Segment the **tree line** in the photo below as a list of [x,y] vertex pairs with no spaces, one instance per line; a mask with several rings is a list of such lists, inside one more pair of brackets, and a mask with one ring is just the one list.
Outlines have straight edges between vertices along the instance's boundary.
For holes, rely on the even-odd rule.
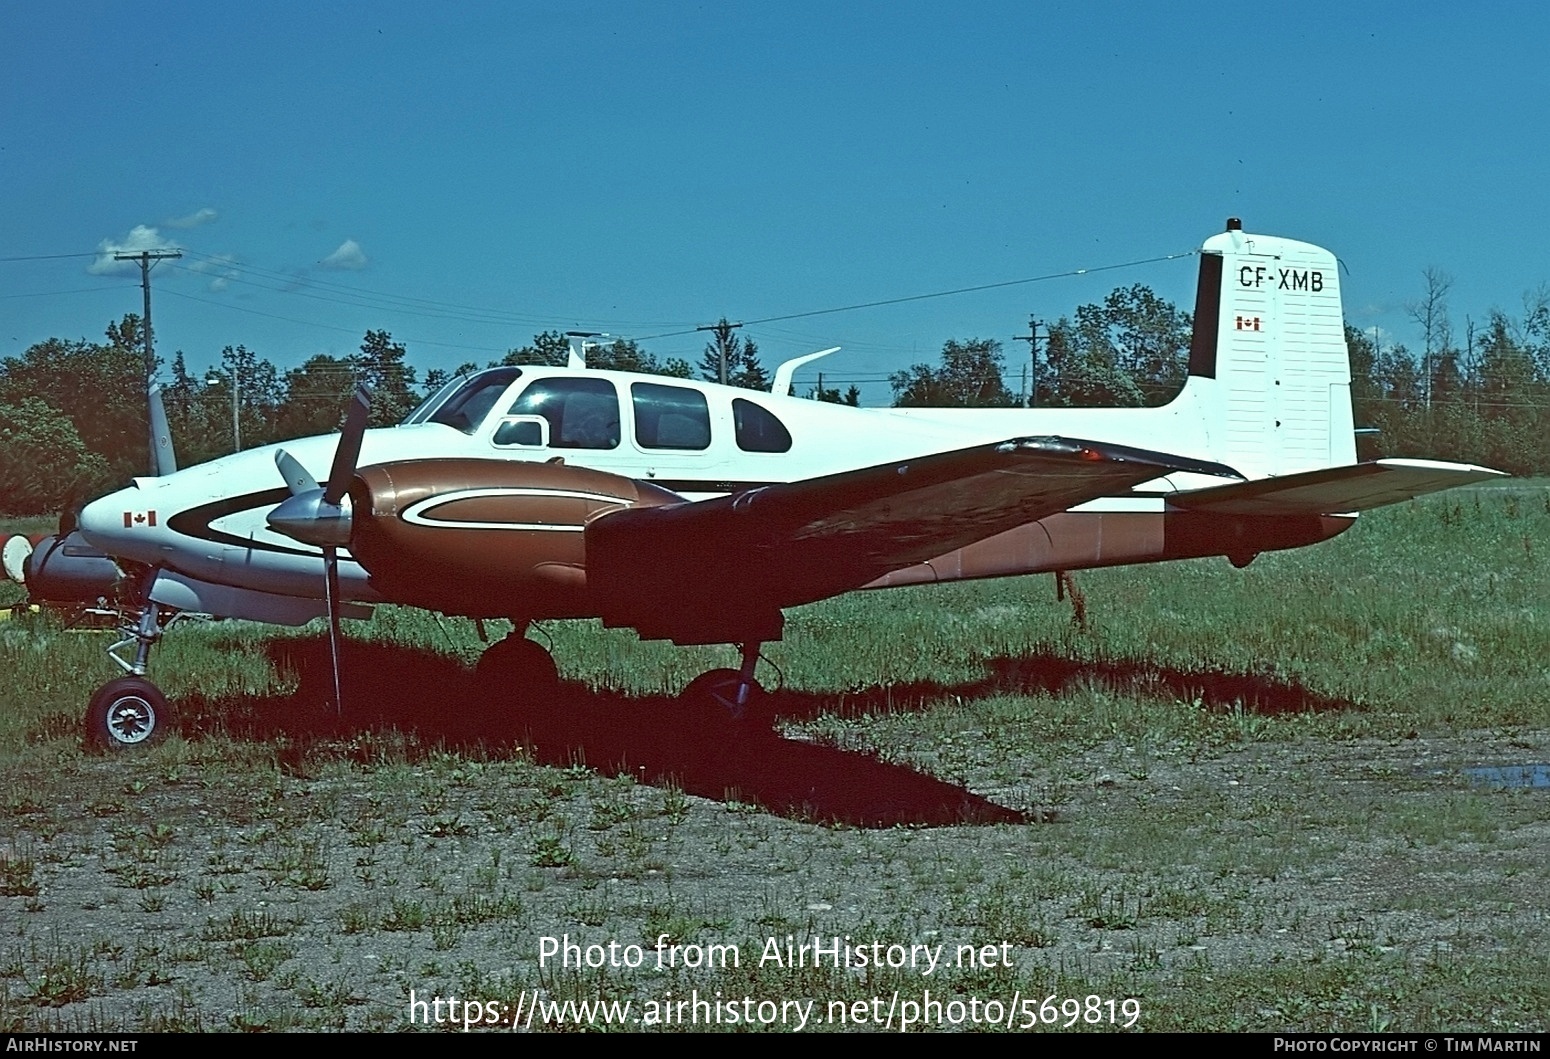
[[[1353,374],[1352,394],[1363,457],[1422,456],[1479,463],[1522,475],[1550,473],[1550,292],[1530,296],[1519,318],[1494,310],[1478,330],[1471,322],[1460,345],[1447,319],[1445,277],[1428,272],[1428,296],[1411,307],[1426,347],[1417,353],[1401,345],[1380,346],[1370,334],[1346,327]],[[0,513],[19,515],[57,512],[148,472],[148,436],[141,320],[130,314],[107,328],[104,341],[48,339],[0,363]],[[1192,317],[1141,284],[1118,289],[1051,325],[1040,350],[1025,366],[1009,370],[1001,341],[948,339],[936,364],[916,364],[889,377],[895,406],[1054,407],[1146,406],[1164,404],[1183,387]],[[452,377],[480,367],[473,363],[418,374],[407,362],[407,349],[386,331],[366,331],[358,352],[342,358],[321,353],[285,372],[243,345],[225,347],[211,373],[191,373],[180,350],[165,373],[163,396],[180,464],[194,465],[241,448],[334,431],[353,386],[364,382],[373,391],[372,426],[396,423]],[[725,319],[714,327],[698,366],[680,358],[659,358],[629,338],[588,346],[590,367],[706,379],[766,391],[771,383],[755,343]],[[565,364],[571,347],[565,334],[548,330],[488,365]],[[845,394],[834,388],[813,388],[804,396],[837,403],[859,404],[859,391],[852,385]]]
[[[132,313],[107,328],[104,341],[48,339],[0,362],[0,515],[53,514],[116,488],[149,471],[149,440],[143,331],[140,318]],[[237,450],[336,430],[353,387],[363,383],[372,391],[371,426],[399,423],[424,399],[454,377],[482,367],[468,362],[452,370],[430,369],[421,379],[407,361],[407,349],[386,331],[367,330],[357,353],[341,357],[318,353],[287,372],[241,344],[222,349],[218,366],[203,375],[189,371],[183,351],[177,351],[161,376],[163,401],[180,466],[191,466]],[[760,360],[756,342],[737,335],[735,326],[724,319],[715,327],[698,368],[699,377],[754,389],[769,389],[770,377]],[[681,358],[660,359],[633,340],[621,339],[587,347],[589,367],[693,378],[697,368]],[[485,366],[566,364],[571,343],[560,331],[548,331]]]
[[[1550,474],[1550,289],[1527,295],[1521,317],[1493,309],[1482,327],[1469,322],[1462,345],[1449,324],[1445,304],[1447,277],[1427,272],[1428,295],[1408,308],[1423,334],[1424,349],[1415,352],[1400,343],[1381,346],[1375,336],[1346,325],[1345,336],[1351,360],[1353,409],[1361,458],[1418,457],[1477,463],[1519,475]],[[1163,405],[1184,386],[1192,327],[1191,315],[1139,285],[1113,290],[1101,303],[1084,305],[1052,325],[1032,370],[1008,371],[1003,344],[993,339],[948,340],[937,365],[917,364],[889,377],[896,406],[997,407],[1131,407]]]

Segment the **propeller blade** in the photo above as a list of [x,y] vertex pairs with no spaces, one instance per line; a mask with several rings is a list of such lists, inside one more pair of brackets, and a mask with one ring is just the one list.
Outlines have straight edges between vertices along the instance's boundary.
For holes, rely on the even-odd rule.
[[341,637],[339,603],[340,589],[339,585],[337,549],[333,546],[325,546],[323,550],[325,569],[325,600],[328,612],[330,649],[336,714],[342,713],[342,694],[340,670],[340,641]]
[[308,471],[292,456],[282,448],[276,453],[275,462],[292,496],[296,496],[318,490],[320,486]]
[[349,407],[329,474],[328,484],[323,499],[326,504],[337,505],[348,490],[360,453],[363,436],[367,426],[370,410],[370,392],[363,386],[358,386]]
[[148,390],[148,401],[150,436],[151,474],[158,477],[175,473],[178,469],[160,386],[153,381]]

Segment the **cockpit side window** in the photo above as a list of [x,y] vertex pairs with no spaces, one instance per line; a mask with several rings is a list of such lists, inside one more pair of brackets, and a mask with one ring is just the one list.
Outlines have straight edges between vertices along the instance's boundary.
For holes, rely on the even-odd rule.
[[734,398],[732,402],[736,440],[739,448],[748,452],[784,453],[792,448],[792,438],[788,430],[775,415],[759,404],[740,398]]
[[709,447],[711,438],[710,418],[707,400],[702,392],[687,387],[646,383],[631,383],[636,443],[644,449],[674,449],[700,451]]
[[595,378],[550,378],[536,380],[527,387],[508,411],[507,415],[540,415],[550,423],[550,447],[555,448],[611,449],[618,446],[620,439],[620,411],[617,393],[611,381]]
[[521,374],[520,368],[510,367],[489,370],[470,377],[430,415],[426,417],[426,421],[451,426],[467,434],[475,433],[499,398]]

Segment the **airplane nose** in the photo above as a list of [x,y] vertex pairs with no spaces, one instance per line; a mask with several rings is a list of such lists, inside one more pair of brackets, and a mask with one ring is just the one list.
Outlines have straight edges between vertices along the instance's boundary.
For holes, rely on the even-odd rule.
[[92,544],[112,554],[119,554],[108,548],[108,544],[121,538],[127,526],[134,526],[137,512],[141,517],[141,525],[149,516],[145,511],[137,511],[138,489],[128,488],[116,492],[87,504],[80,514],[78,528]]

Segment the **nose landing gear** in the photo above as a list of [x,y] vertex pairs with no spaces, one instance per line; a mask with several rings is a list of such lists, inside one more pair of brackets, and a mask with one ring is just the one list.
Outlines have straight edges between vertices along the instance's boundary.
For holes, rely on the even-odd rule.
[[[152,646],[163,634],[165,617],[169,622],[177,618],[148,599],[142,599],[137,617],[130,621],[127,615],[120,625],[121,639],[106,650],[109,656],[127,675],[100,686],[90,701],[84,720],[83,735],[87,747],[110,752],[119,752],[152,746],[165,739],[174,725],[173,711],[159,688],[145,676]],[[134,648],[133,661],[126,660],[118,653],[132,644]]]

